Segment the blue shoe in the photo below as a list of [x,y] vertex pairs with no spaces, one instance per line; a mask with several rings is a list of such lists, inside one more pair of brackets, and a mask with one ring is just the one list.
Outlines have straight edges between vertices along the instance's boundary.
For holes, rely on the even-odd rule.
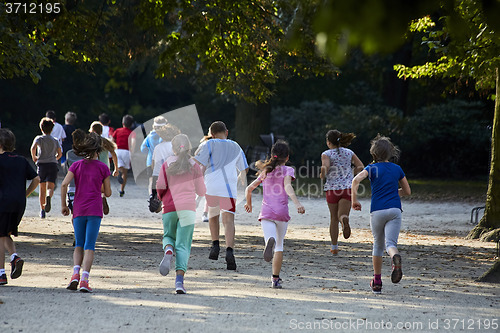
[[187,293],[185,288],[184,287],[182,282],[176,282],[175,287],[176,285],[176,293],[179,294],[185,294]]
[[277,289],[282,289],[282,279],[280,278],[272,278],[272,288]]
[[47,218],[46,217],[46,213],[45,210],[42,209],[40,213],[40,217],[43,219]]
[[119,196],[122,197],[124,196],[125,192],[126,191],[119,191]]

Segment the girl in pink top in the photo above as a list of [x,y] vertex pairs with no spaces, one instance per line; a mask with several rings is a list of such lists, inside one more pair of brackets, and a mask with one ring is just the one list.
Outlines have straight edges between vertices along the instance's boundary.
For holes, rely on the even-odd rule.
[[186,291],[183,284],[190,254],[195,221],[196,201],[196,195],[205,196],[206,189],[200,166],[192,160],[190,155],[191,145],[188,137],[183,134],[178,134],[172,140],[172,149],[175,155],[167,158],[161,168],[156,187],[158,196],[163,201],[163,214],[162,218],[164,231],[163,240],[164,255],[159,268],[160,274],[166,276],[170,270],[170,265],[174,249],[176,253],[176,280],[175,285],[177,294],[185,294]]
[[286,142],[279,140],[273,146],[271,152],[271,158],[264,162],[257,165],[261,171],[260,176],[246,188],[246,199],[245,210],[252,213],[252,191],[258,187],[262,182],[263,186],[263,199],[261,211],[259,217],[263,231],[265,240],[264,259],[269,262],[273,259],[272,268],[272,288],[282,288],[281,281],[279,274],[281,269],[283,258],[283,244],[290,218],[288,210],[288,197],[290,197],[296,206],[298,213],[303,214],[305,210],[298,200],[292,187],[291,182],[294,178],[294,169],[285,165],[289,158],[289,148]]
[[[102,149],[100,136],[96,133],[82,134],[85,139],[74,142],[73,149],[76,155],[84,157],[84,159],[74,162],[70,167],[61,185],[61,201],[62,213],[65,217],[71,213],[66,203],[66,197],[69,183],[74,179],[76,188],[73,206],[73,223],[75,238],[75,247],[73,257],[74,263],[73,274],[67,289],[72,290],[77,290],[78,284],[80,282],[80,292],[93,292],[89,285],[89,274],[94,257],[95,246],[103,214],[103,203],[101,195],[101,188],[107,198],[111,196],[110,179],[110,171],[106,164],[97,159]],[[80,279],[80,268],[84,268]]]

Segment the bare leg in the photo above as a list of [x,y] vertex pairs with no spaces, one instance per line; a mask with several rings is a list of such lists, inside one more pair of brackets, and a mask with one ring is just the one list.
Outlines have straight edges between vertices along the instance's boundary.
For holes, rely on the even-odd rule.
[[330,213],[330,223],[329,232],[330,230],[331,244],[333,245],[337,245],[338,243],[339,225],[339,219],[338,204],[330,204],[329,202],[328,206]]
[[47,182],[47,196],[48,196],[52,197],[54,193],[55,185],[55,183],[51,182]]
[[90,271],[94,258],[95,251],[93,250],[85,250],[84,253],[82,265],[81,264],[83,271],[91,272]]
[[222,212],[222,222],[224,226],[225,230],[225,237],[226,247],[234,248],[235,227],[234,222],[234,214],[227,212]]
[[349,238],[350,234],[349,216],[351,207],[351,201],[343,199],[341,199],[338,204],[338,221],[342,222],[344,233],[345,238]]
[[216,241],[219,240],[220,232],[220,226],[219,219],[220,209],[217,205],[217,207],[210,207],[208,208],[209,212],[208,217],[209,215],[209,227],[212,241]]
[[83,261],[84,256],[84,252],[82,247],[75,247],[73,255],[74,266],[81,266]]
[[395,247],[389,247],[387,250],[387,251],[391,258],[395,255],[398,254],[399,254],[399,252],[397,248]]
[[126,182],[127,184],[128,173],[128,169],[124,168],[125,167],[120,167],[119,170],[120,171],[122,175],[123,183],[121,185],[121,190],[119,191],[123,192],[125,188]]
[[374,274],[381,274],[382,268],[382,256],[373,256],[372,259],[373,264]]
[[274,254],[272,266],[272,274],[275,275],[279,275],[279,274],[281,270],[283,258],[283,251],[278,251],[274,253]]
[[39,184],[39,191],[40,189],[39,196],[40,208],[43,210],[45,207],[46,200],[47,186],[47,182],[44,182]]

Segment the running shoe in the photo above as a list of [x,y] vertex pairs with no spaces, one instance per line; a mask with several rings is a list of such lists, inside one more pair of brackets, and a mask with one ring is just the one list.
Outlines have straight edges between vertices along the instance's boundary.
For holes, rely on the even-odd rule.
[[103,209],[103,211],[104,215],[108,215],[109,213],[109,205],[108,205],[106,197],[102,197]]
[[336,249],[330,249],[330,252],[334,255],[338,255],[339,251],[338,248]]
[[73,274],[71,278],[71,280],[69,284],[66,289],[71,290],[77,290],[78,288],[78,284],[80,280],[80,275],[78,274]]
[[10,277],[13,279],[15,279],[21,276],[24,262],[20,257],[16,256],[15,256],[13,260],[11,262],[11,272]]
[[227,249],[226,252],[226,259],[227,269],[230,270],[236,270],[237,266],[236,265],[234,254],[234,251],[231,249]]
[[51,208],[51,198],[52,197],[48,196],[46,198],[46,203],[44,209],[46,213],[50,212]]
[[119,191],[119,196],[122,197],[124,196],[125,192],[126,191]]
[[347,222],[343,223],[343,236],[346,240],[347,239],[350,237],[351,233],[351,229],[349,223],[350,222]]
[[382,282],[379,283],[381,284],[376,284],[374,279],[372,279],[370,283],[370,286],[373,292],[373,293],[377,294],[381,294],[382,286]]
[[185,294],[187,293],[182,282],[176,282],[175,287],[176,285],[176,293],[179,294]]
[[86,281],[82,280],[81,282],[80,280],[80,289],[78,289],[82,292],[91,293],[93,292],[92,288],[90,288],[88,281]]
[[161,262],[160,263],[159,267],[159,271],[161,275],[165,276],[169,273],[173,254],[172,252],[168,252],[170,253],[168,254],[165,253]]
[[6,274],[2,274],[1,276],[0,274],[0,285],[6,285],[7,283],[7,278]]
[[208,214],[205,212],[204,214],[203,212],[202,221],[203,222],[209,222]]
[[45,210],[42,209],[40,212],[40,216],[43,220],[44,219],[46,218],[46,214]]
[[276,242],[274,237],[270,237],[267,242],[263,253],[264,260],[267,262],[269,262],[272,260],[273,256],[273,249]]
[[392,257],[391,263],[392,261],[392,267],[391,280],[393,283],[397,283],[401,280],[403,275],[402,270],[401,255],[397,254]]
[[162,201],[155,197],[150,197],[149,201],[148,199],[149,204],[149,208],[150,212],[155,213],[157,213],[161,211],[162,207]]
[[277,289],[282,289],[282,279],[280,278],[274,278],[273,276],[272,281],[272,288]]
[[218,260],[218,258],[220,251],[220,246],[218,245],[212,245],[211,249],[210,250],[209,259],[214,260]]

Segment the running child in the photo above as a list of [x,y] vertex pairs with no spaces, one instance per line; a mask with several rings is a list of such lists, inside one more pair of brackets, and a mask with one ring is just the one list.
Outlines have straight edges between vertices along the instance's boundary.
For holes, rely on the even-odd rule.
[[371,142],[370,154],[373,158],[373,163],[369,165],[352,180],[352,209],[360,211],[362,206],[357,199],[357,192],[360,182],[368,177],[371,184],[371,193],[370,224],[374,240],[372,256],[374,276],[370,283],[373,292],[379,294],[382,288],[381,272],[382,268],[382,259],[384,248],[390,256],[392,265],[391,282],[398,283],[402,277],[402,260],[397,248],[397,242],[401,226],[402,210],[400,197],[411,194],[410,186],[401,167],[389,161],[398,159],[400,151],[391,141],[388,137],[378,135]]
[[163,214],[162,218],[164,227],[163,242],[164,256],[159,267],[160,273],[164,276],[169,273],[171,260],[175,250],[176,256],[176,280],[175,285],[177,294],[185,294],[186,290],[183,284],[191,249],[192,239],[195,224],[196,196],[205,196],[206,189],[203,178],[203,174],[199,165],[192,160],[190,155],[191,145],[188,137],[182,133],[172,139],[171,144],[175,156],[168,157],[162,166],[157,183],[157,189],[158,197],[163,201]]
[[131,167],[131,159],[129,143],[129,135],[133,132],[132,127],[134,124],[134,118],[130,115],[125,115],[122,119],[122,127],[115,130],[112,135],[113,140],[117,146],[116,152],[118,160],[118,171],[119,169],[118,181],[120,184],[120,189],[119,193],[120,197],[123,197],[125,193],[125,188],[127,181],[128,175],[128,171]]
[[43,220],[46,216],[46,213],[50,212],[51,208],[51,199],[54,193],[55,183],[57,179],[58,169],[57,161],[62,157],[62,150],[58,140],[50,135],[54,127],[54,122],[48,117],[41,118],[41,120],[39,125],[43,135],[39,135],[35,137],[31,147],[31,152],[32,160],[37,164],[37,172],[40,178],[39,198],[40,206],[40,216]]
[[228,135],[228,131],[226,125],[221,121],[217,121],[211,124],[209,132],[213,139],[206,141],[201,144],[194,159],[204,167],[205,184],[207,188],[206,200],[208,204],[209,227],[212,240],[212,245],[209,255],[209,259],[214,260],[218,260],[220,249],[219,237],[220,233],[219,217],[220,215],[225,229],[226,255],[227,270],[236,270],[237,266],[235,261],[234,252],[234,238],[235,234],[234,217],[236,207],[238,176],[243,180],[248,169],[248,164],[243,151],[239,145],[235,142],[227,139]]
[[[10,279],[16,279],[21,275],[24,262],[19,256],[16,251],[16,246],[11,236],[18,236],[18,227],[25,211],[26,203],[26,199],[37,187],[40,179],[35,171],[24,157],[12,153],[15,148],[15,135],[8,129],[4,128],[0,128],[0,257],[0,285],[7,285],[7,277],[5,269],[5,252],[9,251],[11,268]],[[26,180],[31,180],[27,189],[26,187]]]
[[292,187],[291,182],[294,178],[294,168],[285,165],[289,158],[289,148],[287,143],[279,139],[273,146],[271,150],[271,158],[262,164],[257,162],[257,167],[262,170],[258,178],[251,183],[245,190],[246,198],[245,210],[250,213],[252,210],[252,191],[258,187],[262,182],[263,186],[263,195],[262,208],[258,219],[261,223],[265,239],[264,260],[268,262],[272,260],[272,288],[282,288],[281,279],[279,275],[281,270],[283,258],[283,249],[284,239],[290,218],[288,208],[288,195],[297,207],[297,213],[304,214],[305,210],[298,200]]
[[353,151],[347,148],[355,137],[354,133],[342,133],[337,130],[329,130],[326,135],[326,143],[329,149],[323,152],[321,156],[322,164],[320,178],[326,180],[324,187],[327,202],[330,213],[330,229],[331,247],[330,252],[335,255],[338,254],[339,221],[342,226],[344,239],[350,238],[351,230],[349,223],[349,217],[351,205],[351,185],[353,177],[363,169],[363,164]]
[[[89,285],[89,274],[95,254],[95,246],[103,214],[103,208],[101,196],[101,189],[103,186],[105,196],[111,196],[110,179],[110,171],[107,165],[98,160],[98,156],[102,149],[101,138],[97,133],[88,133],[82,143],[75,142],[73,148],[77,155],[84,157],[84,159],[74,162],[70,167],[68,172],[61,185],[61,199],[62,213],[65,217],[71,213],[66,203],[66,194],[70,183],[74,178],[76,187],[73,205],[73,225],[75,237],[75,247],[73,255],[74,265],[71,279],[67,289],[72,290],[77,290],[78,284],[80,282],[80,291],[85,292],[93,292]],[[80,280],[80,269],[83,269],[82,275]]]

